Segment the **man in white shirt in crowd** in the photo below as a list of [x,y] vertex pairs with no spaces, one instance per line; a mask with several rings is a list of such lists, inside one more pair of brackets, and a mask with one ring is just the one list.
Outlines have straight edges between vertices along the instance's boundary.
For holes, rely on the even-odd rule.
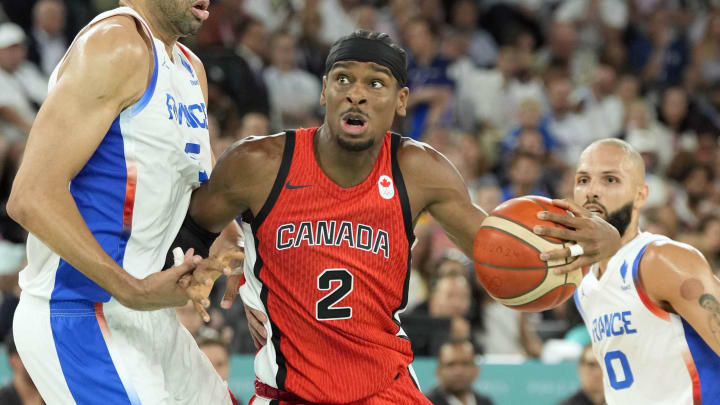
[[6,139],[12,142],[25,139],[33,122],[39,106],[45,99],[47,92],[47,78],[43,76],[36,66],[27,61],[27,48],[25,44],[26,37],[22,29],[14,23],[8,22],[0,24],[0,90],[0,131]]

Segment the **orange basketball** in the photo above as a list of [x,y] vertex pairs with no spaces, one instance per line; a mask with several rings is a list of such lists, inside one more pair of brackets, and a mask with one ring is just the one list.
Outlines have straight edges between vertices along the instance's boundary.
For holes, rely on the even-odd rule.
[[569,215],[565,210],[554,206],[548,198],[536,196],[526,196],[509,200],[497,207],[483,222],[474,242],[475,269],[480,282],[490,295],[497,301],[513,309],[530,312],[537,312],[553,308],[568,299],[579,285],[584,275],[582,270],[578,269],[563,275],[556,275],[550,269],[566,264],[566,260],[544,262],[539,257],[539,253],[568,246],[569,243],[556,238],[537,235],[532,231],[535,225],[563,227],[558,224],[537,218],[537,213],[544,210]]

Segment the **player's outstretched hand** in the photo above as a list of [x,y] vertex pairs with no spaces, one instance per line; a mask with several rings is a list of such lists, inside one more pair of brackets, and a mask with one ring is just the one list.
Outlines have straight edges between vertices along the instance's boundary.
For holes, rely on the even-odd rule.
[[[195,309],[201,316],[206,323],[211,319],[205,309],[209,307],[210,303],[208,298],[214,283],[220,275],[230,276],[234,269],[241,268],[245,256],[243,252],[240,248],[233,248],[224,250],[200,262],[192,274],[192,279],[187,289],[188,297],[193,301]],[[230,285],[232,280],[227,280]]]
[[[544,211],[538,213],[538,218],[561,224],[570,229],[556,227],[536,226],[534,230],[536,234],[555,237],[576,243],[582,247],[583,253],[568,264],[554,268],[555,273],[562,274],[598,262],[614,255],[621,246],[619,232],[611,224],[572,201],[553,199],[553,205],[570,211],[575,217]],[[542,253],[540,257],[543,261],[558,260],[563,260],[571,257],[570,248],[562,248]]]
[[169,307],[186,305],[188,298],[185,288],[181,279],[187,280],[186,276],[195,269],[202,259],[200,256],[194,255],[194,249],[189,249],[174,266],[161,272],[154,273],[141,280],[139,285],[138,292],[127,298],[118,298],[121,304],[130,308],[138,310],[152,310]]

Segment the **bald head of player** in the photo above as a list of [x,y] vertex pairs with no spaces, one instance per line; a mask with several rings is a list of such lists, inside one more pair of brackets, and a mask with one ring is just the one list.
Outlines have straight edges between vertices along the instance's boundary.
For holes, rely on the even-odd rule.
[[[209,14],[207,10],[209,6],[209,0],[120,0],[120,6],[128,6],[140,12],[148,21],[154,29],[154,34],[165,41],[164,37],[175,38],[193,35],[198,31],[204,21],[208,18]],[[157,32],[157,30],[162,30],[162,32]]]
[[619,231],[623,242],[630,240],[637,234],[639,211],[646,201],[648,196],[648,187],[645,183],[645,168],[643,159],[637,151],[628,143],[619,139],[610,138],[597,141],[586,148],[580,156],[575,176],[574,197],[575,202],[598,215],[610,223]]
[[343,151],[352,152],[361,152],[374,148],[379,149],[381,139],[391,127],[396,114],[400,116],[405,116],[409,91],[405,84],[407,77],[405,51],[391,40],[388,34],[358,30],[353,33],[341,38],[333,44],[326,62],[326,68],[320,101],[327,109],[321,133],[321,138],[332,138]]

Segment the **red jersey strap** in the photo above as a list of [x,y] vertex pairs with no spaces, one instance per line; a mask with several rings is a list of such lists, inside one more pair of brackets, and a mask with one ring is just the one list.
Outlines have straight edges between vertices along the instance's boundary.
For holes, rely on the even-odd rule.
[[254,384],[255,386],[255,391],[256,395],[272,400],[276,400],[293,403],[308,403],[292,393],[275,388],[263,383],[256,379]]

